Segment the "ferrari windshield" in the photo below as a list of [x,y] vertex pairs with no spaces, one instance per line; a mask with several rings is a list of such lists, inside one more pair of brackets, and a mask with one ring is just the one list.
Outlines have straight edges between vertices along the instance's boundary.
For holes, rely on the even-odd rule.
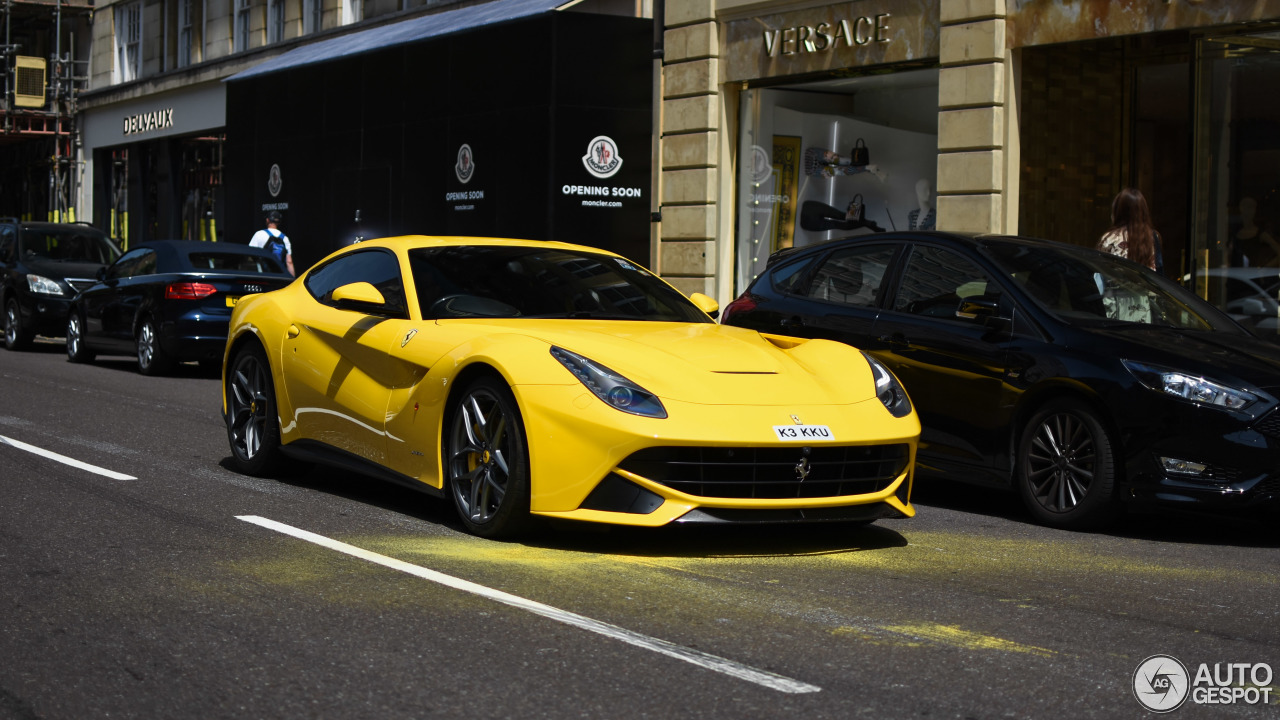
[[20,252],[23,258],[75,262],[88,262],[100,264],[108,264],[114,261],[120,254],[112,242],[103,234],[90,228],[53,226],[44,228],[28,227],[23,230],[20,242]]
[[409,251],[411,268],[423,318],[456,318],[461,317],[611,319],[710,323],[711,319],[681,294],[639,266],[615,256],[574,251],[555,247],[479,245],[420,248]]
[[1086,325],[1132,323],[1194,330],[1241,331],[1229,318],[1190,292],[1161,276],[1136,264],[1111,255],[1064,244],[1052,246],[993,240],[984,244],[990,256],[1013,280],[1047,309],[1068,323]]

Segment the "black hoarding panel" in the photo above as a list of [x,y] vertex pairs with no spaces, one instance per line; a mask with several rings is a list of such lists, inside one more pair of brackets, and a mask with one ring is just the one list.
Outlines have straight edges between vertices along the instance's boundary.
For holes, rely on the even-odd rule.
[[294,243],[296,265],[302,269],[356,238],[416,233],[522,237],[574,241],[622,252],[643,262],[648,260],[652,66],[650,21],[577,13],[555,14],[301,67],[228,83],[227,175],[229,239],[244,241],[262,226],[263,213],[275,206],[285,214],[284,228]]

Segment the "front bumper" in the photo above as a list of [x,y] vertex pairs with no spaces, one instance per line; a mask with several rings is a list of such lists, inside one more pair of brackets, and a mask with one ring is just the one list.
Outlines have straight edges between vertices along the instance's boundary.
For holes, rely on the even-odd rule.
[[[526,409],[525,425],[529,441],[532,489],[531,513],[550,517],[617,524],[654,527],[674,522],[799,522],[852,521],[914,516],[910,493],[919,428],[915,415],[894,419],[876,399],[850,405],[778,407],[746,405],[696,405],[663,400],[669,417],[659,420],[625,414],[604,404],[580,386],[515,386],[518,401]],[[813,447],[810,454],[802,443],[779,441],[772,427],[792,423],[792,414],[809,423],[831,427],[835,441]],[[671,455],[681,450],[712,455],[717,469],[695,469],[711,478],[705,484],[671,476],[670,465],[690,462]],[[826,469],[838,464],[822,459],[822,451],[847,451],[854,457],[841,471],[817,470],[820,459]],[[761,458],[726,467],[721,457],[735,451],[759,452]],[[814,470],[806,467],[803,479],[795,477],[802,460],[814,456]],[[820,472],[845,472],[852,477],[843,484]],[[876,454],[883,447],[899,448],[882,457]],[[654,452],[668,459],[655,462]]]

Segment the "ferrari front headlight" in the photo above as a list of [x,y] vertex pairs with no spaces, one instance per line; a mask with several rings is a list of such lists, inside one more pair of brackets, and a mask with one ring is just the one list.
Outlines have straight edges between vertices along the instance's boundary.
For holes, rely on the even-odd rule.
[[64,291],[60,284],[54,280],[35,274],[27,274],[27,279],[30,292],[39,294],[54,295],[65,295]]
[[621,411],[646,417],[657,418],[667,418],[667,413],[659,398],[632,381],[606,367],[577,354],[552,345],[551,354],[559,361],[593,393],[604,402]]
[[912,408],[909,398],[904,388],[883,363],[864,351],[865,357],[872,371],[875,384],[875,390],[877,397],[893,416],[899,418],[904,417],[910,413]]
[[1233,387],[1199,376],[1183,372],[1170,368],[1127,360],[1122,360],[1123,365],[1147,388],[1165,393],[1195,403],[1231,410],[1242,410],[1258,399],[1257,395],[1245,389]]

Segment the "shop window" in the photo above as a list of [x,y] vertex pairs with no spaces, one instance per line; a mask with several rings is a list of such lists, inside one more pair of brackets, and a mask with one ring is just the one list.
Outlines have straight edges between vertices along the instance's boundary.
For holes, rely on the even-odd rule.
[[141,39],[142,5],[140,0],[117,7],[115,15],[115,30],[116,52],[115,82],[127,82],[137,79],[141,76]]
[[1192,183],[1195,291],[1262,336],[1280,343],[1280,189],[1280,78],[1280,32],[1205,39],[1201,47],[1197,97],[1200,101],[1195,109],[1196,137],[1201,143],[1195,156],[1204,158]]
[[936,185],[937,152],[938,70],[927,69],[747,90],[742,94],[735,252],[735,292],[740,291],[763,270],[771,253],[845,236],[893,230],[932,229],[935,220],[933,190]]

